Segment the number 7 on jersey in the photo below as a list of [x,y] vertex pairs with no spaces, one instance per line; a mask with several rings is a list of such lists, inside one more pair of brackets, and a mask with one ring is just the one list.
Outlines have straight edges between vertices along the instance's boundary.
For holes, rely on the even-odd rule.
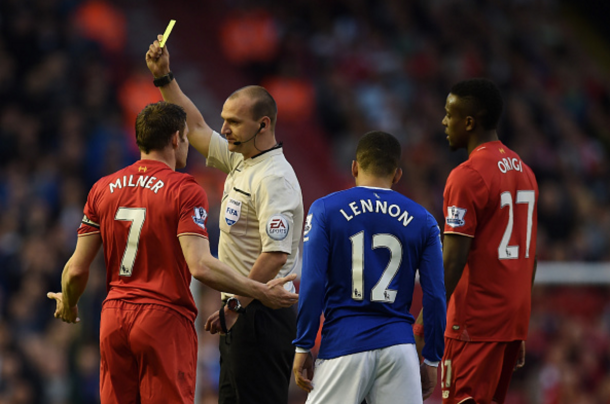
[[115,216],[115,220],[132,222],[129,230],[127,242],[121,262],[119,275],[130,277],[132,274],[140,239],[141,232],[146,216],[146,208],[133,208],[119,207]]

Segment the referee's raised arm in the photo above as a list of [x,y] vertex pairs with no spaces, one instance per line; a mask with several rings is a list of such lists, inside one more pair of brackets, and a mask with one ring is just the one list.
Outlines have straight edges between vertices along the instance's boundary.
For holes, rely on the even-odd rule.
[[146,63],[154,78],[154,83],[159,89],[164,100],[171,103],[179,105],[184,108],[187,113],[188,137],[189,141],[195,149],[207,158],[208,154],[210,141],[212,134],[212,129],[208,126],[200,112],[191,100],[182,91],[170,69],[169,54],[167,44],[161,49],[160,42],[162,35],[158,35],[158,39],[151,44],[146,54]]

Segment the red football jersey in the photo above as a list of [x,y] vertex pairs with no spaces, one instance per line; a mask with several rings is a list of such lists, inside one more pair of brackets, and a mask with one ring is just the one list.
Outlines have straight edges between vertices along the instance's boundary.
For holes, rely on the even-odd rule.
[[162,162],[151,160],[140,160],[134,164],[99,180],[91,189],[84,210],[83,222],[78,230],[79,237],[97,232],[101,233],[107,272],[107,300],[118,299],[140,303],[154,303],[168,306],[192,320],[196,317],[197,311],[190,289],[191,276],[177,236],[186,234],[207,237],[206,223],[208,208],[207,196],[191,175],[176,172]]
[[461,278],[448,304],[446,337],[474,341],[502,341],[525,340],[527,336],[531,305],[531,285],[536,248],[538,186],[532,170],[522,162],[519,156],[497,140],[480,145],[470,154],[469,159],[453,170],[449,176],[444,193],[445,234],[458,234],[473,238],[468,260]]

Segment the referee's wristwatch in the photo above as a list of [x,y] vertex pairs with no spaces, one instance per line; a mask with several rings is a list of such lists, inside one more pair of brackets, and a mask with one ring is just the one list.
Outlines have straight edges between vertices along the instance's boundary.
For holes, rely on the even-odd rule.
[[228,309],[232,311],[240,314],[245,313],[246,309],[246,308],[242,306],[240,301],[235,297],[229,297],[226,301],[226,305]]

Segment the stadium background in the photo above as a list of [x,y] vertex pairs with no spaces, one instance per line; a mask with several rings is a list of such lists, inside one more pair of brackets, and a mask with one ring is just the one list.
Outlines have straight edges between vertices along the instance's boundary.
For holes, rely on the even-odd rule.
[[[94,181],[138,158],[133,135],[133,119],[143,106],[160,98],[143,61],[148,45],[172,17],[178,21],[169,43],[174,74],[214,128],[221,128],[219,115],[223,101],[236,87],[260,82],[277,98],[280,113],[277,134],[302,183],[306,208],[319,196],[351,185],[349,166],[358,137],[372,128],[388,131],[402,140],[404,177],[397,189],[425,206],[442,222],[442,189],[448,172],[467,157],[464,152],[449,153],[441,124],[445,97],[452,83],[473,76],[489,76],[501,86],[507,103],[499,134],[534,170],[540,183],[538,256],[542,263],[534,297],[526,368],[515,374],[508,400],[509,404],[610,403],[610,395],[610,103],[608,6],[602,2],[467,0],[365,0],[221,1],[1,0],[0,11],[0,404],[69,404],[98,402],[98,338],[100,305],[105,295],[103,258],[97,258],[79,309],[82,323],[73,327],[52,319],[53,303],[45,298],[46,291],[58,290],[61,268],[73,250],[87,192]],[[198,403],[215,403],[218,363],[217,338],[200,332]],[[192,151],[188,167],[208,193],[211,207],[210,224],[212,245],[216,244],[218,211],[223,175],[205,168],[204,159]],[[202,322],[218,305],[218,294],[204,287],[195,287]],[[304,395],[294,388],[291,403],[304,403]],[[430,402],[439,402],[438,388]]]

